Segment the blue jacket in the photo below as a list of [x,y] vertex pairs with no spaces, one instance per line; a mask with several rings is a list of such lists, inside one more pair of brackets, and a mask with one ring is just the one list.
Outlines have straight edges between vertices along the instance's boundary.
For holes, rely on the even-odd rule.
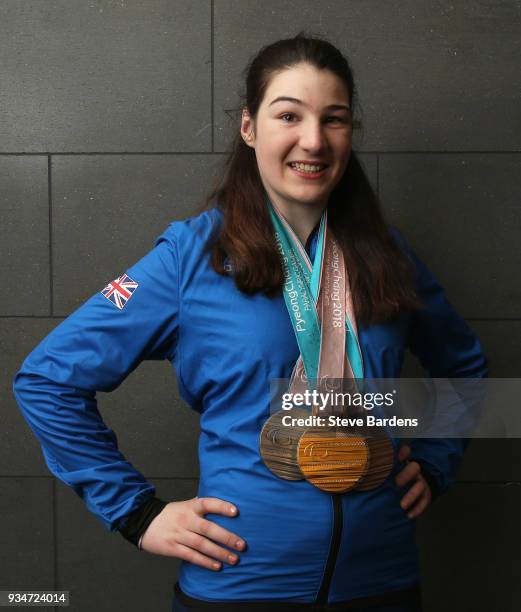
[[[170,224],[150,252],[125,272],[137,284],[121,308],[99,291],[60,324],[27,356],[14,380],[14,394],[26,420],[40,442],[48,470],[73,489],[109,530],[116,531],[123,518],[155,493],[155,488],[119,453],[115,433],[104,424],[97,408],[96,391],[112,392],[144,359],[168,359],[175,368],[181,397],[200,414],[200,478],[198,496],[212,496],[233,502],[239,509],[239,517],[206,516],[245,539],[248,546],[237,565],[214,572],[183,561],[179,581],[182,590],[191,597],[209,600],[236,599],[240,600],[273,599],[294,602],[316,602],[319,592],[329,603],[409,588],[419,582],[414,522],[398,505],[405,491],[394,484],[395,475],[403,465],[397,465],[383,485],[370,491],[331,495],[306,482],[281,480],[267,469],[259,454],[259,433],[269,414],[269,379],[289,377],[300,352],[282,295],[271,299],[260,293],[250,297],[237,290],[231,277],[218,275],[210,266],[204,244],[214,224],[222,222],[222,212],[215,208],[191,218]],[[405,313],[391,322],[358,329],[366,378],[398,378],[407,346],[433,377],[486,377],[488,368],[478,339],[449,304],[440,285],[394,229],[390,231],[415,263],[417,289],[425,305],[424,310]],[[466,443],[458,439],[418,439],[413,442],[413,456],[444,491],[452,482]],[[316,234],[310,242],[309,253],[313,259]]]

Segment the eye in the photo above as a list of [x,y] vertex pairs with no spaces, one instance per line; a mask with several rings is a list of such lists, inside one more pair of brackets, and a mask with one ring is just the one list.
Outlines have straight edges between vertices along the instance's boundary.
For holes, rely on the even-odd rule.
[[[345,123],[348,121],[347,120],[341,117],[337,116],[331,116],[326,118],[328,119],[327,120],[333,119],[331,120],[341,123]],[[291,117],[291,118],[295,117],[294,113],[285,113],[279,117],[282,119],[284,123],[285,122],[292,122],[290,121],[285,121],[284,118],[287,117]]]

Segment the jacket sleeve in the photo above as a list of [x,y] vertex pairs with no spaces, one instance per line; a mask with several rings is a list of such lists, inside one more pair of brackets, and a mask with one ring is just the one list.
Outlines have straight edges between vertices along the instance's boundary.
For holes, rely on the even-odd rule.
[[177,246],[171,225],[156,241],[154,248],[126,271],[127,279],[119,278],[119,291],[109,297],[110,285],[92,296],[42,340],[23,362],[14,379],[13,392],[24,418],[40,443],[45,461],[51,473],[73,489],[84,501],[89,509],[112,532],[125,523],[124,517],[155,495],[155,489],[125,458],[118,449],[116,433],[105,425],[98,410],[96,391],[111,392],[144,360],[174,359],[178,332],[178,267]]
[[[442,287],[434,276],[420,260],[396,229],[392,228],[394,234],[414,266],[417,291],[424,307],[411,313],[408,347],[432,378],[486,378],[488,374],[487,358],[484,354],[479,340],[464,320],[458,314],[449,302]],[[418,462],[431,487],[435,496],[444,493],[454,482],[456,473],[469,440],[465,438],[417,438],[410,443],[411,451],[410,459]]]

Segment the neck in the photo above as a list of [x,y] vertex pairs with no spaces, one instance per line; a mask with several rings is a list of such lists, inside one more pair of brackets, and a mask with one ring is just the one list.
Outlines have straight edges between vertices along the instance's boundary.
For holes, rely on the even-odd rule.
[[291,205],[287,203],[281,203],[271,200],[289,224],[303,245],[305,245],[312,231],[319,221],[327,203],[323,205],[311,205],[297,204]]

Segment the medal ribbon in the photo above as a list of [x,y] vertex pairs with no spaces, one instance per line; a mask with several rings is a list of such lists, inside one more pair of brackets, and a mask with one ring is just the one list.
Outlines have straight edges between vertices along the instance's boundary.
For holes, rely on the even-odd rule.
[[305,390],[308,383],[314,387],[314,381],[327,390],[334,390],[328,379],[363,379],[363,366],[347,273],[341,248],[327,224],[327,208],[323,212],[320,222],[315,260],[312,264],[304,247],[285,218],[266,196],[266,200],[275,232],[275,239],[282,259],[284,271],[284,297],[300,351],[300,355],[292,374],[290,388],[293,393]]

